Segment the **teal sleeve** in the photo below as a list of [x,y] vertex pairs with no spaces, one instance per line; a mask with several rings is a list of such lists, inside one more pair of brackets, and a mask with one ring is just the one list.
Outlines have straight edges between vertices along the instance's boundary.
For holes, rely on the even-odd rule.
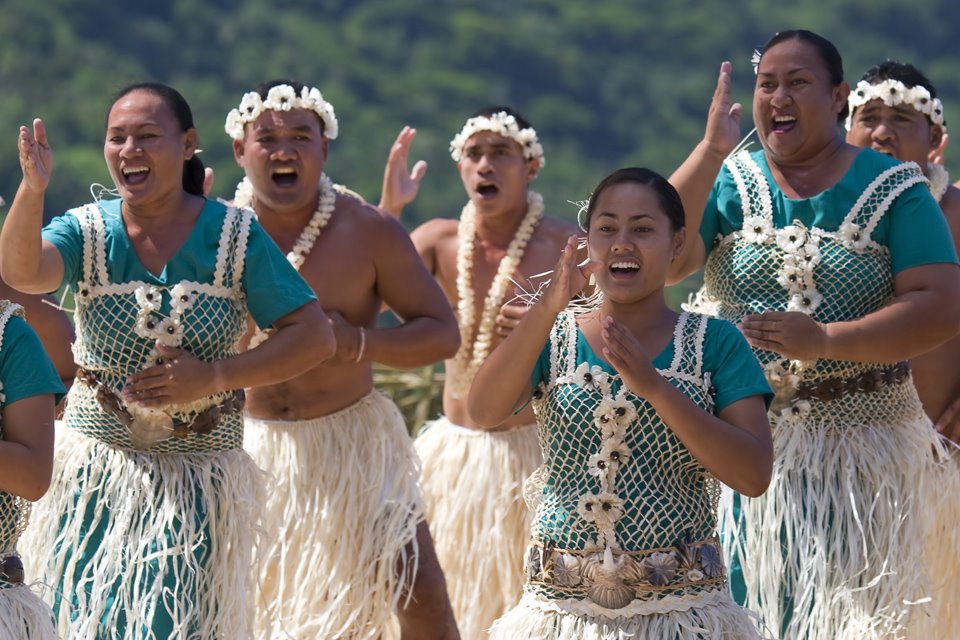
[[83,252],[83,240],[79,220],[73,215],[65,214],[53,219],[42,231],[42,239],[52,243],[59,252],[64,264],[64,274],[62,284],[75,284],[81,280],[81,264]]
[[710,192],[705,208],[701,222],[699,231],[707,255],[709,255],[713,247],[714,240],[720,231],[720,214],[721,184],[727,171],[725,167],[721,169],[721,173]]
[[4,330],[2,346],[0,350],[0,379],[3,385],[4,405],[9,405],[19,400],[37,395],[54,394],[57,402],[66,394],[61,380],[35,332],[22,318],[14,316],[9,319]]
[[923,265],[939,263],[958,263],[958,258],[948,224],[939,205],[924,184],[917,184],[904,191],[892,204],[887,214],[890,226],[888,240],[893,271],[895,275],[909,268]]
[[551,344],[549,338],[541,351],[530,375],[531,390],[536,390],[540,384],[549,382],[550,368],[550,348]]
[[704,341],[704,369],[711,374],[711,383],[714,389],[715,409],[717,413],[734,402],[750,396],[762,395],[768,408],[773,398],[773,393],[764,375],[763,370],[746,340],[737,328],[730,322],[718,319],[710,319]]
[[310,287],[288,261],[281,251],[255,219],[250,227],[243,277],[243,282],[249,312],[258,326],[262,329],[270,327],[278,319],[318,298]]

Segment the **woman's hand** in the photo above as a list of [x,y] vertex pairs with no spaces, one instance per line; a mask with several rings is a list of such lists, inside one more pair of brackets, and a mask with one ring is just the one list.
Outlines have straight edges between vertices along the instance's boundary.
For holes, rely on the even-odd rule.
[[616,369],[624,383],[637,397],[645,397],[655,386],[663,381],[662,377],[653,366],[647,353],[629,330],[609,316],[603,319],[601,335],[604,343],[602,351],[604,358]]
[[555,316],[566,308],[572,298],[585,287],[591,274],[597,271],[602,266],[599,262],[588,260],[578,266],[576,262],[577,256],[578,235],[570,236],[558,262],[553,275],[545,291],[541,301]]
[[724,61],[721,65],[716,87],[708,113],[704,140],[712,151],[725,158],[737,146],[741,138],[740,122],[742,107],[740,103],[731,103],[731,79],[732,66],[729,61]]
[[33,120],[33,132],[26,126],[20,126],[18,141],[19,159],[23,175],[23,184],[32,191],[43,194],[49,183],[53,165],[53,155],[49,145],[44,123],[38,118]]
[[124,399],[128,404],[133,403],[150,408],[158,408],[173,404],[184,404],[223,391],[217,387],[215,366],[211,363],[203,362],[187,351],[177,348],[167,347],[157,343],[157,350],[165,361],[161,364],[149,367],[130,376],[121,392]]
[[806,314],[799,312],[767,312],[759,314],[745,316],[739,326],[751,347],[775,352],[789,359],[812,361],[824,356],[828,338],[825,325],[817,322]]

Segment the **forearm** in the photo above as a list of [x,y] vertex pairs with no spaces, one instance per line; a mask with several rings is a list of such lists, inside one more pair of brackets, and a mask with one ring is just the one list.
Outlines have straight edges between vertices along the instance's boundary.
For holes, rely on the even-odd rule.
[[[772,467],[772,446],[769,439],[760,438],[746,430],[705,411],[666,380],[662,379],[656,390],[645,395],[662,419],[703,467],[722,482],[740,493],[751,496],[760,495],[769,485]],[[758,413],[766,424],[761,400],[757,397]]]
[[364,348],[362,357],[397,369],[408,369],[428,365],[454,356],[459,348],[460,342],[459,330],[451,315],[448,320],[425,316],[412,319],[395,328],[373,329],[364,329]]
[[714,183],[725,158],[724,154],[712,148],[705,139],[699,143],[687,158],[670,177],[669,181],[678,191],[684,208],[687,239],[682,254],[672,263],[668,278],[668,284],[675,284],[695,272],[703,266],[703,257],[698,234],[703,217],[704,210]]
[[31,293],[37,293],[33,286],[40,273],[42,250],[41,234],[44,200],[44,192],[37,192],[28,188],[22,182],[9,210],[0,233],[0,272],[4,281],[16,289]]
[[277,327],[270,337],[256,347],[232,357],[212,363],[212,382],[215,392],[273,384],[291,379],[318,365],[333,356],[336,348],[333,332],[318,304],[309,302],[310,311],[297,310],[298,320]]
[[[52,471],[52,452],[43,453],[18,442],[12,442],[0,440],[0,490],[33,501],[40,499],[49,487]],[[53,426],[52,419],[47,427],[52,432]]]
[[468,411],[472,419],[485,427],[494,428],[507,419],[525,398],[521,397],[529,388],[531,374],[556,318],[556,314],[545,307],[542,303],[538,303],[523,318],[514,330],[497,346],[480,367],[473,381],[468,398]]

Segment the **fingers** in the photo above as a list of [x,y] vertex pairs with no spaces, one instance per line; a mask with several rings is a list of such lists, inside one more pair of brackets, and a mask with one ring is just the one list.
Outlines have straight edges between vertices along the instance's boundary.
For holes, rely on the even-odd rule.
[[732,77],[731,78],[732,64],[728,61],[723,61],[721,65],[714,97],[714,101],[723,112],[728,112],[730,108],[729,105],[730,101]]
[[935,427],[938,432],[955,441],[960,433],[960,398],[956,398],[944,412],[937,421]]
[[422,179],[426,173],[428,166],[427,162],[422,160],[418,160],[415,164],[411,173],[411,178],[414,182],[419,183]]
[[44,124],[40,118],[35,118],[33,121],[34,136],[37,142],[44,147],[48,147],[47,133]]
[[214,170],[209,167],[205,167],[204,172],[204,178],[202,188],[204,196],[208,196],[212,188],[214,183],[215,177]]

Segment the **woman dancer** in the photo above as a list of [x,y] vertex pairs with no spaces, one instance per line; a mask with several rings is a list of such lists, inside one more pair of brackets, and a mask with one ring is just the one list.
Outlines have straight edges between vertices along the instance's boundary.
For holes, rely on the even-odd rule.
[[[581,268],[575,264],[576,240],[571,236],[548,290],[479,369],[467,400],[472,418],[482,425],[497,425],[533,395],[545,463],[528,481],[527,494],[536,505],[524,597],[492,629],[493,638],[596,639],[644,638],[677,639],[757,638],[751,619],[729,596],[716,536],[718,487],[721,481],[753,496],[765,491],[773,456],[763,397],[770,390],[749,347],[733,325],[703,316],[673,313],[664,302],[664,280],[685,239],[683,209],[676,191],[660,176],[646,169],[621,169],[602,180],[587,205],[587,240],[590,262]],[[565,309],[591,273],[603,295],[599,306],[578,316]]]
[[[112,103],[107,119],[104,156],[120,197],[71,210],[40,232],[44,191],[49,183],[52,155],[42,122],[35,119],[33,134],[22,126],[18,143],[24,177],[0,237],[3,278],[13,286],[31,293],[48,292],[67,282],[75,296],[77,382],[72,386],[65,416],[67,445],[59,447],[53,487],[37,513],[32,548],[49,560],[42,578],[59,590],[55,608],[62,634],[72,637],[147,638],[247,638],[250,558],[263,487],[258,470],[242,448],[242,388],[290,378],[329,356],[334,348],[330,327],[311,292],[249,213],[202,198],[203,166],[196,157],[197,135],[187,103],[174,89],[156,83],[127,87]],[[256,349],[236,355],[248,311],[260,327],[274,326],[275,336]]]
[[925,541],[947,487],[936,487],[946,452],[921,407],[905,361],[952,337],[960,320],[960,273],[947,226],[919,168],[845,143],[838,124],[846,115],[848,92],[839,54],[829,41],[808,31],[787,31],[772,37],[759,57],[752,114],[763,149],[723,160],[739,136],[738,105],[729,106],[729,63],[723,65],[705,139],[671,179],[684,198],[688,226],[701,229],[674,264],[673,277],[686,275],[705,265],[705,294],[721,318],[740,323],[777,393],[771,417],[776,455],[771,489],[759,499],[746,500],[730,541],[745,567],[746,603],[786,638],[834,640],[932,636],[908,626],[932,619],[926,611],[910,611],[933,594],[923,561]]

